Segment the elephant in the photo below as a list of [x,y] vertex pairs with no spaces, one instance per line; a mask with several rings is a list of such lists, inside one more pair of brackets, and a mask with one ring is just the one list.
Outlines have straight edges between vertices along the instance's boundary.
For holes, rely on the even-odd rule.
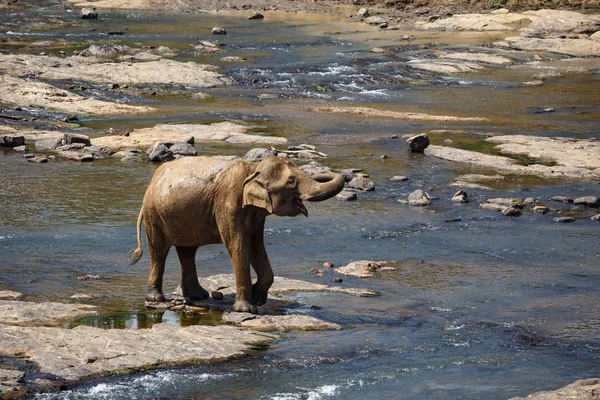
[[[200,246],[218,243],[224,244],[232,260],[236,286],[236,294],[233,311],[257,313],[257,307],[266,304],[268,291],[275,278],[264,245],[264,229],[266,217],[271,214],[279,216],[309,216],[303,201],[324,201],[338,194],[344,188],[344,178],[341,174],[327,173],[311,176],[289,160],[271,155],[258,162],[224,160],[208,157],[196,157],[182,158],[162,164],[155,172],[145,194],[137,222],[137,247],[129,252],[132,265],[142,257],[141,226],[144,222],[151,262],[146,301],[165,301],[162,286],[166,258],[171,246],[175,246],[180,263],[181,285],[184,296],[192,300],[208,299],[209,293],[199,284],[195,261],[196,252]],[[252,285],[250,265],[257,274],[257,282]]]

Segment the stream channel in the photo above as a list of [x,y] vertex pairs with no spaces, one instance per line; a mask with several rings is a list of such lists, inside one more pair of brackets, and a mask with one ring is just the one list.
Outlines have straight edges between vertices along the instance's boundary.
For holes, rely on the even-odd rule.
[[[430,57],[432,50],[462,51],[501,39],[509,34],[384,31],[359,23],[350,23],[325,15],[269,13],[264,21],[246,21],[247,13],[181,14],[138,12],[102,12],[99,21],[83,21],[63,10],[44,11],[36,17],[69,19],[69,25],[39,30],[11,30],[26,42],[62,39],[73,43],[67,52],[88,47],[87,41],[169,47],[175,50],[174,59],[219,65],[235,85],[202,90],[209,98],[192,97],[181,87],[175,95],[156,88],[120,98],[104,86],[80,82],[100,98],[150,105],[159,111],[147,115],[79,118],[88,136],[101,136],[110,128],[121,130],[148,127],[161,123],[209,123],[229,120],[251,125],[253,133],[288,137],[290,144],[311,143],[330,156],[320,162],[334,169],[362,168],[376,184],[375,191],[358,193],[357,202],[334,200],[309,205],[309,218],[268,217],[265,238],[275,275],[331,284],[334,277],[343,277],[342,286],[375,288],[382,296],[369,298],[320,293],[288,295],[302,305],[298,311],[344,325],[341,331],[295,332],[244,359],[216,364],[173,368],[92,380],[58,393],[36,395],[36,399],[357,399],[502,399],[558,388],[578,379],[600,376],[600,223],[589,219],[595,211],[552,202],[551,206],[576,219],[571,225],[552,222],[556,215],[527,212],[514,219],[477,205],[493,197],[533,197],[548,205],[550,196],[600,196],[599,183],[512,176],[489,184],[491,190],[467,189],[471,203],[454,205],[449,200],[458,188],[448,186],[460,173],[496,173],[407,152],[402,135],[447,130],[430,135],[432,142],[493,153],[494,149],[473,133],[517,134],[599,139],[600,83],[598,59],[569,59],[554,55],[546,62],[532,62],[532,53],[515,53],[516,65],[457,75],[440,75],[411,68],[407,61]],[[147,251],[140,262],[130,267],[126,253],[136,246],[135,223],[145,189],[157,165],[150,163],[126,163],[110,159],[84,163],[52,161],[46,164],[27,163],[16,151],[0,150],[0,289],[20,290],[28,301],[67,301],[75,293],[103,294],[107,297],[93,302],[107,310],[103,315],[74,322],[112,329],[142,329],[162,321],[170,324],[221,323],[219,311],[193,320],[175,312],[154,313],[143,308],[149,262]],[[486,122],[427,122],[311,112],[311,107],[334,106],[366,106],[383,110],[488,118]],[[337,275],[328,269],[322,278],[307,272],[329,260],[339,267],[355,260],[399,260],[402,267],[367,280]],[[231,272],[230,259],[223,246],[201,247],[197,259],[200,276]],[[217,39],[227,43],[220,54],[194,55],[189,46],[199,40],[214,40],[210,28],[222,25],[229,33]],[[251,147],[197,143],[200,154],[244,155]],[[397,202],[421,187],[435,197],[430,207],[410,207]],[[179,269],[174,250],[167,261],[166,289],[177,286]],[[525,86],[536,73],[556,71],[564,73],[540,86]],[[395,48],[394,56],[369,52],[372,47]],[[102,274],[105,280],[80,282],[77,276]],[[224,55],[247,58],[243,63],[223,63]],[[393,175],[406,175],[407,181],[390,181]],[[126,29],[123,36],[105,34]],[[39,50],[18,49],[38,55]]]

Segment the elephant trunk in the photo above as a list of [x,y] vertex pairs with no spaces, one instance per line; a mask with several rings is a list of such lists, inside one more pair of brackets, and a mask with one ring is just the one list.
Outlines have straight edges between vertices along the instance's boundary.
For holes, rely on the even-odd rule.
[[345,181],[342,175],[330,173],[320,173],[302,180],[300,185],[301,199],[308,201],[324,201],[338,194],[344,187]]

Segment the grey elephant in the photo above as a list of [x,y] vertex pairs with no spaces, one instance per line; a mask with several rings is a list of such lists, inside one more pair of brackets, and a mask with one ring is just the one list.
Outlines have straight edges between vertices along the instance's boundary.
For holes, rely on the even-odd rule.
[[[129,253],[132,264],[142,257],[141,223],[145,224],[151,263],[146,301],[164,301],[162,286],[166,258],[171,246],[175,246],[181,266],[181,285],[184,296],[194,300],[207,299],[208,293],[198,282],[195,258],[198,247],[209,244],[224,243],[232,259],[236,285],[236,299],[232,309],[236,311],[257,313],[257,306],[265,304],[274,276],[264,245],[264,230],[265,218],[269,215],[288,216],[309,215],[303,201],[322,201],[332,197],[341,191],[344,185],[344,179],[341,175],[328,173],[312,177],[288,160],[276,157],[268,157],[258,163],[242,161],[228,161],[205,157],[181,158],[162,165],[157,169],[145,194],[142,207],[137,220],[137,237],[138,247]],[[251,283],[250,265],[257,274],[256,284]]]

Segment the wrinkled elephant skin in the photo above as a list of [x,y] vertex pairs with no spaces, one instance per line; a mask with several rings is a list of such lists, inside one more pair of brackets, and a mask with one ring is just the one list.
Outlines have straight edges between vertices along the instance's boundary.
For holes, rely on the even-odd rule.
[[[137,225],[138,247],[129,253],[133,264],[142,257],[141,224],[145,224],[151,263],[146,301],[164,301],[162,286],[166,257],[171,246],[176,246],[181,268],[181,285],[184,296],[196,300],[208,298],[208,292],[199,285],[194,257],[199,246],[223,242],[232,259],[236,283],[236,299],[233,310],[257,313],[257,307],[264,304],[274,277],[264,245],[264,219],[269,215],[288,216],[309,215],[302,201],[322,201],[334,196],[342,190],[344,183],[343,176],[336,174],[316,180],[287,160],[271,156],[258,163],[219,160],[207,157],[181,158],[164,164],[157,169],[145,194]],[[250,266],[255,270],[258,280],[253,286],[251,281]]]

